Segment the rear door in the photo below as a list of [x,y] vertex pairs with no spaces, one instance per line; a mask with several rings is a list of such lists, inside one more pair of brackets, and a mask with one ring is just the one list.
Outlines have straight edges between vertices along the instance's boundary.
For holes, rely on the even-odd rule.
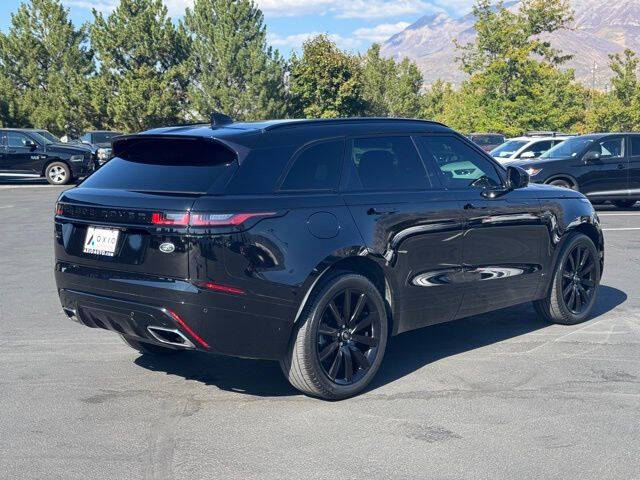
[[0,131],[0,173],[4,172],[8,169],[7,158],[7,154],[6,149],[7,151],[6,140],[6,135],[4,131]]
[[27,145],[35,140],[21,132],[8,130],[6,133],[7,149],[4,151],[6,156],[5,161],[6,168],[9,172],[18,173],[31,174],[40,173],[37,168],[40,163],[40,153],[38,147],[32,147]]
[[392,288],[400,320],[398,332],[450,320],[455,316],[462,299],[462,290],[455,284],[461,271],[462,223],[461,213],[453,195],[443,189],[433,175],[426,170],[411,136],[382,136],[353,138],[348,141],[346,161],[347,165],[345,200],[362,235],[370,253],[386,265],[392,277]]
[[454,135],[432,135],[420,137],[419,144],[424,157],[434,164],[446,188],[459,202],[464,215],[463,265],[464,271],[461,281],[464,285],[465,296],[458,317],[476,314],[528,301],[535,296],[541,276],[541,248],[548,244],[548,230],[541,220],[541,210],[539,202],[532,189],[515,190],[499,198],[489,199],[482,196],[485,190],[501,186],[504,180],[493,163],[473,147]]
[[640,198],[640,135],[629,135],[629,142],[630,150],[628,174],[629,172],[629,188],[630,196],[635,199]]

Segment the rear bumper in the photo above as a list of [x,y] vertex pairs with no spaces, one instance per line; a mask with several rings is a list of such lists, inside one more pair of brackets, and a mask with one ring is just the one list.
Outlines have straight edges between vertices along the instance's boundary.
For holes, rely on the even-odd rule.
[[190,348],[212,353],[248,358],[279,360],[286,351],[293,323],[292,306],[255,298],[200,290],[188,281],[140,275],[87,267],[58,261],[54,270],[61,304],[68,316],[84,325],[95,328],[101,328],[130,336],[142,341],[163,345],[150,327],[175,331],[188,340],[182,348]]

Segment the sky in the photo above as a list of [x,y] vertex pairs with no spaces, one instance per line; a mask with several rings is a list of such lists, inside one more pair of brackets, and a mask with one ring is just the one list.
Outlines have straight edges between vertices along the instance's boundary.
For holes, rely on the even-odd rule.
[[[254,0],[263,11],[270,43],[288,57],[292,51],[299,51],[302,44],[306,39],[320,33],[326,33],[343,49],[353,52],[363,52],[374,42],[381,42],[410,25],[425,14],[445,12],[453,16],[459,16],[469,11],[473,0]],[[106,13],[113,11],[119,0],[61,0],[69,10],[72,21],[78,25],[91,20],[93,8]],[[12,12],[16,11],[22,0],[0,0],[0,30],[5,31],[9,28]],[[186,7],[191,6],[194,0],[163,0],[173,18],[181,17]]]

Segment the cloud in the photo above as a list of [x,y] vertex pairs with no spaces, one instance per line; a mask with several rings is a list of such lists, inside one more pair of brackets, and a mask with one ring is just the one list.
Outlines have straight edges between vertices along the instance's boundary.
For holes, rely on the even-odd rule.
[[266,15],[277,16],[293,16],[315,14],[325,15],[330,14],[338,18],[351,19],[371,19],[395,17],[410,15],[420,15],[434,10],[433,1],[419,0],[257,0],[256,2]]
[[406,29],[411,24],[408,22],[399,22],[394,24],[381,24],[371,28],[359,28],[354,31],[354,35],[356,38],[379,43],[384,42],[392,36]]
[[69,7],[73,7],[91,10],[94,9],[100,12],[107,13],[111,12],[115,9],[117,5],[117,1],[113,0],[63,0],[62,5]]
[[[268,42],[275,47],[281,47],[288,48],[292,50],[299,50],[305,42],[310,39],[325,32],[314,31],[305,33],[282,36],[274,33],[268,34]],[[346,37],[336,34],[328,34],[328,37],[342,49],[347,50],[355,50],[362,46],[362,41],[358,38]]]

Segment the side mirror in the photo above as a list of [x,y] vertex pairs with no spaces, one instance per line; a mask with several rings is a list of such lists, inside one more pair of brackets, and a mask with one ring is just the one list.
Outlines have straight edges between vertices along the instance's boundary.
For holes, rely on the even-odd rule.
[[535,152],[531,151],[529,151],[522,153],[520,156],[521,159],[531,159],[536,158]]
[[26,147],[33,151],[34,150],[37,148],[37,144],[34,141],[30,140],[25,140],[25,147]]
[[530,177],[528,173],[523,169],[519,167],[513,166],[509,166],[507,169],[507,187],[513,190],[517,189],[524,188],[528,185],[530,181]]
[[583,160],[586,164],[588,162],[600,160],[601,156],[600,152],[594,151],[589,151],[583,156]]

